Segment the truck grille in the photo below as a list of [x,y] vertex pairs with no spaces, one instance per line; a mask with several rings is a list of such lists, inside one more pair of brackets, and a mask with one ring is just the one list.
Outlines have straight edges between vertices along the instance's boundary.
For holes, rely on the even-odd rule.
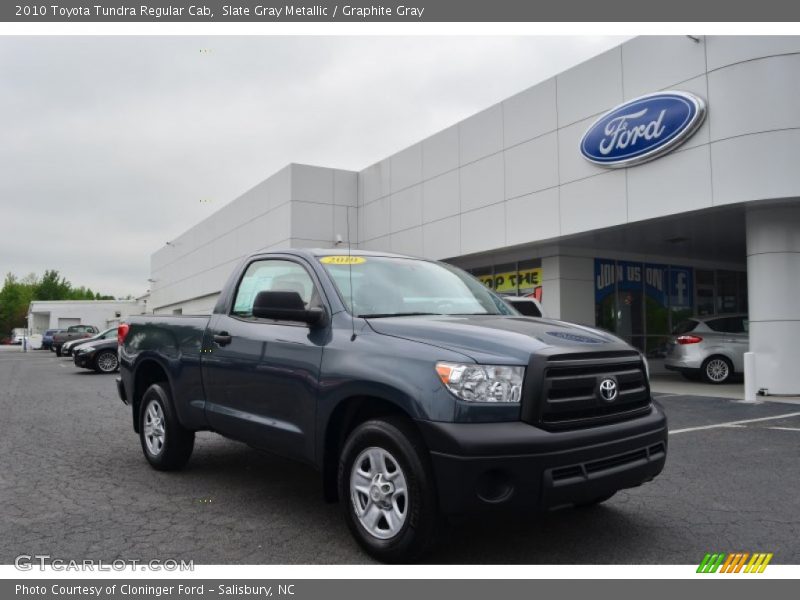
[[[528,389],[522,418],[551,430],[574,429],[633,418],[650,411],[650,391],[642,360],[637,352],[598,352],[591,353],[554,355],[540,359],[530,374],[540,383]],[[609,379],[616,387],[616,394],[612,401],[604,397],[600,390],[600,383]]]

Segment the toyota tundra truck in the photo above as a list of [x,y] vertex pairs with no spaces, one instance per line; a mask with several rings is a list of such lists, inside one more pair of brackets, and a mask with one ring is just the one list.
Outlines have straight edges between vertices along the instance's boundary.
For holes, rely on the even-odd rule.
[[324,498],[341,503],[346,523],[359,544],[373,557],[388,562],[413,561],[429,549],[446,517],[484,512],[539,511],[568,506],[591,506],[607,500],[619,490],[644,484],[660,474],[666,461],[667,429],[663,409],[651,398],[647,362],[640,352],[605,331],[554,320],[522,316],[473,277],[449,264],[385,253],[327,250],[294,250],[255,254],[242,261],[222,291],[211,316],[134,316],[119,327],[119,396],[129,407],[146,461],[157,470],[179,470],[190,460],[196,431],[210,430],[257,448],[312,464],[321,474]]

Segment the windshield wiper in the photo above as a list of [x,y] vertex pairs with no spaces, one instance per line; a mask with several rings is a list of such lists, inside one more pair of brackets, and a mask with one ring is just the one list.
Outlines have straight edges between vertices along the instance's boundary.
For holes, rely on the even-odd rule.
[[420,312],[407,312],[405,313],[384,313],[366,314],[362,314],[356,315],[360,318],[385,318],[389,317],[410,316],[421,316],[442,315],[442,313]]

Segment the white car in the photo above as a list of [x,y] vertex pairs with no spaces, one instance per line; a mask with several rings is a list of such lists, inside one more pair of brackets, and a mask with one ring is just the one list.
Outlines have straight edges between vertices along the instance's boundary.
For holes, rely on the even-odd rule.
[[544,313],[540,302],[533,297],[521,296],[506,296],[502,298],[505,301],[524,316],[543,317]]

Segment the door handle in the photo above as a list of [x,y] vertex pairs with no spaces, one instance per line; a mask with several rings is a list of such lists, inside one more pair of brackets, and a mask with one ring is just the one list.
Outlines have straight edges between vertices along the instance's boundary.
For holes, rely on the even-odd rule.
[[232,342],[232,336],[226,332],[223,331],[218,334],[214,334],[213,337],[214,342],[220,346],[224,346]]

